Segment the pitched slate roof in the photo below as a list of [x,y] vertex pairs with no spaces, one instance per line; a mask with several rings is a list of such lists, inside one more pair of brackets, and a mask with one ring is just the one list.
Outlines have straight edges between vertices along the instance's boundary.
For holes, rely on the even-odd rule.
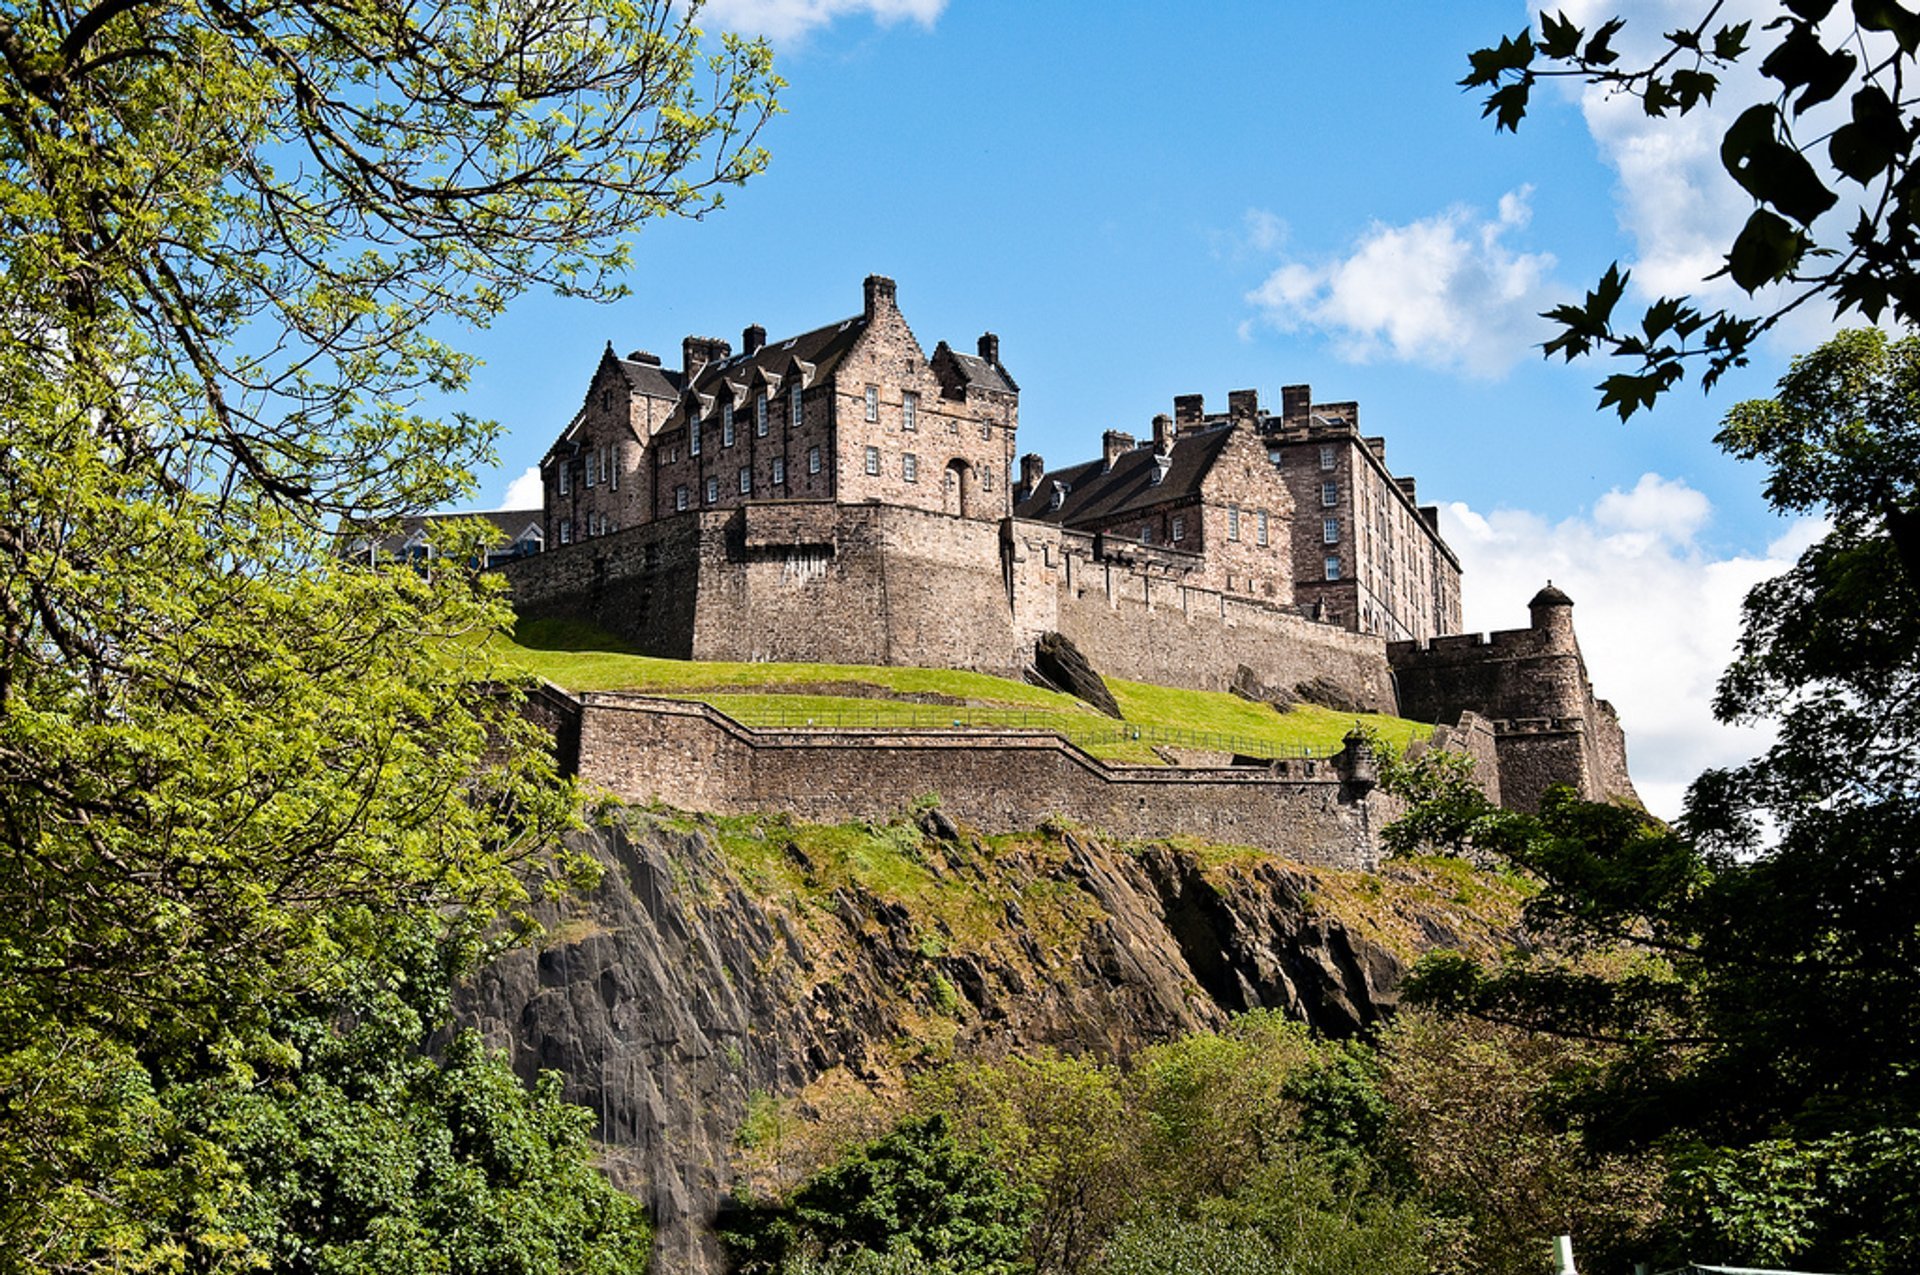
[[[1169,455],[1167,473],[1157,484],[1152,481],[1157,468],[1153,449],[1149,446],[1135,448],[1116,457],[1112,470],[1103,473],[1100,459],[1046,473],[1034,491],[1015,505],[1016,517],[1057,522],[1067,527],[1104,523],[1108,520],[1199,495],[1202,483],[1230,440],[1232,428],[1226,425],[1177,435]],[[1050,507],[1055,482],[1065,484],[1068,490],[1060,509]]]
[[[531,529],[539,533],[543,525],[544,511],[538,507],[530,510],[479,511],[468,513],[418,515],[401,519],[391,533],[378,541],[377,547],[383,554],[396,555],[403,553],[412,539],[431,525],[455,519],[478,519],[488,522],[502,532],[508,545]],[[360,550],[364,553],[364,541]]]
[[867,327],[865,316],[854,316],[781,341],[769,341],[753,354],[740,353],[706,365],[694,380],[694,388],[702,394],[716,394],[722,382],[749,382],[757,370],[772,376],[783,376],[792,362],[797,361],[813,365],[813,380],[817,382],[829,375]]
[[616,357],[615,362],[634,391],[650,397],[672,400],[678,397],[683,379],[681,373],[664,369],[657,363],[640,362]]
[[983,358],[954,351],[950,351],[955,364],[969,387],[977,387],[985,390],[1011,394],[1017,392],[1017,388],[1001,368]]

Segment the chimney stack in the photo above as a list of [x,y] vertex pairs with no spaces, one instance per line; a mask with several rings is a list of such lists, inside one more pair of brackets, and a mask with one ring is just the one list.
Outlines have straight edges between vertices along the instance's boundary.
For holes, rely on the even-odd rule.
[[731,352],[730,344],[721,339],[689,336],[683,339],[683,371],[690,384],[709,363],[720,361],[728,357]]
[[626,361],[641,364],[658,367],[662,364],[659,356],[650,352],[642,350],[634,350],[629,353]]
[[874,318],[881,303],[891,308],[897,308],[896,291],[896,284],[894,280],[885,276],[876,274],[867,276],[864,282],[864,317],[870,320]]
[[986,332],[979,337],[977,349],[979,358],[997,367],[1000,361],[999,346],[999,338],[993,332]]
[[1308,423],[1311,413],[1311,389],[1309,385],[1294,385],[1282,387],[1282,424],[1287,427],[1304,426]]
[[1021,486],[1029,495],[1036,490],[1046,471],[1042,456],[1035,453],[1029,453],[1021,456]]
[[1153,449],[1157,455],[1165,455],[1170,452],[1174,433],[1172,419],[1164,413],[1153,416],[1152,427]]
[[761,325],[755,324],[744,329],[742,337],[742,350],[745,355],[751,356],[757,353],[766,343],[766,330]]
[[1131,434],[1116,430],[1108,430],[1103,433],[1103,471],[1110,471],[1118,457],[1135,448],[1135,439]]
[[1189,428],[1197,428],[1203,423],[1205,412],[1203,394],[1188,394],[1174,397],[1174,423],[1177,431]]
[[1260,412],[1257,388],[1229,391],[1229,417],[1237,421],[1243,419],[1257,421]]

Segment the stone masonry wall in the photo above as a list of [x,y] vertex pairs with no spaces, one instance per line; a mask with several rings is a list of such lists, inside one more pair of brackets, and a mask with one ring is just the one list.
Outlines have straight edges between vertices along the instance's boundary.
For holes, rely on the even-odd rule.
[[1104,765],[1052,734],[1010,731],[749,731],[705,706],[628,696],[590,695],[583,698],[579,742],[580,778],[633,802],[658,800],[674,807],[725,814],[774,809],[811,822],[887,819],[932,794],[951,817],[991,833],[1030,829],[1055,816],[1121,837],[1192,835],[1226,843],[1252,845],[1305,861],[1346,868],[1377,867],[1377,829],[1397,813],[1383,796],[1354,794],[1329,761],[1292,760],[1266,768],[1177,768]]

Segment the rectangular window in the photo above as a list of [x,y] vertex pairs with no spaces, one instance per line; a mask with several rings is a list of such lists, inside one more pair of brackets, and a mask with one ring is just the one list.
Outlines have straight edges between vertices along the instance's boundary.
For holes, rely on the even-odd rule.
[[766,437],[769,432],[768,403],[766,393],[763,391],[757,394],[755,402],[755,431],[757,437]]
[[752,472],[750,466],[742,466],[738,472],[738,478],[739,490],[741,494],[750,494],[752,490]]
[[992,428],[991,423],[983,422],[980,427],[980,435],[983,441],[991,441]]
[[1228,515],[1228,540],[1237,542],[1240,538],[1240,510],[1237,505],[1229,506]]
[[705,501],[710,504],[717,502],[719,491],[718,481],[717,477],[708,477],[705,486]]
[[982,468],[982,485],[984,491],[992,491],[994,487],[994,467],[990,464]]
[[1256,514],[1256,542],[1258,546],[1264,547],[1269,545],[1269,516],[1267,510],[1259,510]]
[[559,539],[561,544],[567,544],[572,542],[573,525],[571,519],[561,519],[559,526]]
[[1322,503],[1324,507],[1332,507],[1337,505],[1339,501],[1339,488],[1337,480],[1328,480],[1322,484]]
[[1322,445],[1319,450],[1319,468],[1323,471],[1332,471],[1336,464],[1336,448],[1329,445]]
[[1337,581],[1341,579],[1341,559],[1337,556],[1326,556],[1324,564],[1325,579],[1329,581]]
[[880,457],[878,448],[870,446],[865,448],[864,456],[865,466],[865,472],[869,475],[877,476],[880,472]]
[[771,481],[773,485],[785,485],[785,465],[784,458],[774,457],[771,463]]
[[601,396],[601,406],[604,411],[610,411],[612,407],[612,394],[610,388],[603,388]]
[[804,418],[803,403],[803,393],[801,385],[795,384],[790,391],[790,424],[796,429],[802,426]]
[[702,424],[696,409],[689,412],[688,427],[688,451],[690,456],[697,456],[701,454],[702,431]]
[[584,478],[584,486],[590,488],[596,485],[599,457],[598,450],[590,450],[585,457]]
[[678,485],[675,489],[675,511],[685,511],[689,506],[689,495],[688,488],[684,485]]
[[875,422],[879,420],[879,409],[878,386],[868,385],[865,389],[865,402],[864,413],[866,421]]
[[1176,515],[1171,519],[1171,541],[1178,542],[1183,541],[1185,534],[1185,523],[1184,516]]
[[902,394],[902,429],[909,431],[917,431],[917,416],[918,394],[910,391]]
[[1340,542],[1340,523],[1337,517],[1328,517],[1323,520],[1323,544],[1336,544]]
[[809,449],[807,461],[807,472],[811,475],[818,475],[821,470],[821,452],[819,446],[814,446]]
[[1139,539],[1141,544],[1149,546],[1152,542],[1152,531],[1150,525],[1143,525],[1140,530],[1140,535]]
[[731,402],[725,402],[721,408],[722,436],[723,449],[733,447],[735,440],[735,420]]
[[903,458],[903,479],[908,482],[917,482],[917,456],[912,453],[904,453]]
[[611,489],[617,491],[619,487],[620,468],[617,445],[611,445],[607,448],[603,461],[603,468],[607,476]]
[[563,461],[556,469],[557,490],[559,495],[565,496],[570,494],[571,486],[571,463]]

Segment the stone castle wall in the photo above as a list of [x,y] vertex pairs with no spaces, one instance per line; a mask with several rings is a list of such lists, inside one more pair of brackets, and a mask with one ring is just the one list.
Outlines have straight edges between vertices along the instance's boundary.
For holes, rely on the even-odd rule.
[[1530,628],[1389,644],[1387,650],[1397,688],[1401,716],[1428,722],[1451,722],[1470,712],[1492,720],[1499,778],[1499,801],[1513,809],[1536,810],[1549,786],[1568,784],[1584,799],[1639,802],[1627,771],[1624,735],[1612,706],[1594,695],[1572,626],[1572,603],[1550,587],[1533,601]]
[[1225,690],[1242,664],[1272,686],[1328,678],[1365,706],[1389,712],[1395,702],[1379,640],[1307,620],[1283,608],[1186,582],[1188,554],[1127,544],[1110,553],[1091,536],[1022,520],[986,521],[888,505],[794,500],[682,515],[506,564],[517,611],[523,616],[586,619],[653,655],[710,660],[767,660],[960,668],[1019,678],[1031,663],[1034,640],[1047,630],[1065,633],[1107,675],[1193,689]]
[[576,723],[580,779],[627,800],[723,814],[773,810],[821,824],[890,818],[933,794],[949,816],[989,832],[1021,832],[1055,816],[1120,837],[1198,836],[1217,842],[1255,846],[1307,862],[1368,870],[1378,864],[1377,830],[1399,812],[1389,799],[1346,784],[1334,761],[1297,759],[1262,767],[1187,768],[1107,765],[1053,734],[1022,731],[816,731],[747,729],[704,705],[602,693],[582,697]]

